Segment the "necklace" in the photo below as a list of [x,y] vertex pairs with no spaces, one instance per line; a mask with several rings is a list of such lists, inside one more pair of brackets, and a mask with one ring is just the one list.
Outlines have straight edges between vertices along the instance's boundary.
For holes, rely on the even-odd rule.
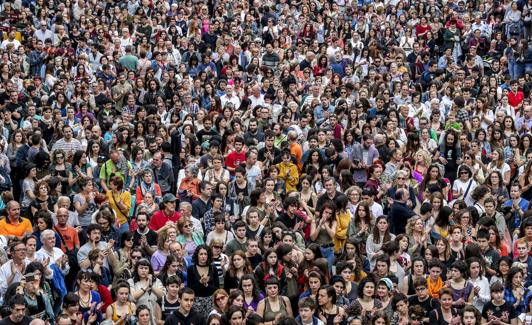
[[87,297],[86,302],[83,298],[83,296],[80,291],[78,291],[78,295],[80,298],[80,305],[85,306],[89,306],[90,304],[91,297],[91,293],[89,291],[88,298]]

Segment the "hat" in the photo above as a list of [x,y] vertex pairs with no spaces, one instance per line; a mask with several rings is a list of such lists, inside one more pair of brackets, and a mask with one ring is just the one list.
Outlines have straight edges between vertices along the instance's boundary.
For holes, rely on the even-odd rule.
[[388,278],[387,277],[385,278],[380,279],[378,284],[383,283],[385,284],[390,291],[393,290],[393,285],[392,281]]
[[177,201],[177,199],[174,195],[170,193],[166,193],[163,197],[163,203],[173,202]]

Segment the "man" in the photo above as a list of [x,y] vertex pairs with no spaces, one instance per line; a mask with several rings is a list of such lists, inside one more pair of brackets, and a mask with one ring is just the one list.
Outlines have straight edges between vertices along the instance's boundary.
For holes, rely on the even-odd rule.
[[[212,192],[213,187],[210,183],[206,181],[202,181],[199,185],[200,194],[199,198],[193,201],[192,206],[192,216],[197,219],[202,220],[209,209],[210,203],[211,205],[210,199]],[[208,235],[208,231],[206,230],[206,231]]]
[[227,85],[226,88],[226,93],[220,97],[220,100],[222,108],[225,108],[226,104],[230,103],[236,108],[240,107],[241,102],[239,97],[235,95],[234,94],[234,89],[232,85]]
[[180,213],[176,211],[176,203],[177,199],[172,193],[168,193],[163,196],[162,205],[163,203],[163,209],[156,212],[154,214],[150,220],[148,226],[152,231],[158,232],[169,222],[173,223],[175,224],[181,217]]
[[210,142],[214,137],[218,138],[220,137],[218,133],[212,128],[213,124],[212,120],[210,118],[206,118],[203,123],[204,128],[196,133],[196,134],[199,144],[202,144],[206,142]]
[[79,140],[73,137],[73,131],[72,127],[68,125],[64,125],[62,128],[63,134],[63,138],[59,139],[52,147],[52,152],[58,149],[61,149],[67,153],[67,155],[72,155],[79,150],[83,150],[82,146]]
[[133,242],[135,247],[140,247],[144,252],[146,256],[150,256],[156,251],[157,247],[157,233],[154,231],[148,228],[148,222],[149,218],[146,212],[142,211],[138,213],[136,218],[137,228],[134,233]]
[[324,180],[324,185],[326,192],[319,197],[317,203],[316,208],[316,212],[322,211],[321,210],[321,209],[326,202],[331,202],[334,204],[335,201],[338,196],[342,195],[342,193],[336,190],[336,182],[334,178],[332,177],[326,177]]
[[98,224],[90,224],[87,229],[87,243],[82,246],[78,251],[77,256],[78,262],[81,269],[84,270],[88,269],[91,265],[89,258],[88,259],[89,254],[92,250],[97,248],[101,250],[104,257],[104,267],[110,268],[110,261],[111,265],[115,260],[115,255],[113,251],[114,244],[114,240],[112,240],[108,243],[100,241],[101,237],[101,226]]
[[496,210],[497,205],[495,199],[491,197],[487,197],[484,202],[484,207],[485,211],[484,216],[493,219],[496,226],[498,230],[500,238],[505,238],[505,233],[507,230],[506,221],[502,213]]
[[266,44],[266,52],[263,56],[262,59],[262,63],[267,67],[273,70],[274,71],[276,71],[278,65],[280,60],[279,55],[273,51],[273,47],[272,44]]
[[298,140],[298,135],[296,131],[292,130],[289,130],[287,136],[291,155],[295,158],[298,171],[301,171],[302,167],[302,160],[303,152],[302,147],[299,143]]
[[137,57],[132,54],[132,47],[131,45],[127,45],[126,47],[125,45],[125,55],[122,56],[119,61],[120,65],[130,71],[132,71],[136,72],[139,61]]
[[254,118],[249,121],[248,127],[248,131],[244,134],[244,141],[248,146],[253,145],[255,146],[262,142],[264,142],[264,133],[262,132],[258,129],[258,123],[257,119]]
[[4,264],[0,267],[0,296],[3,297],[8,287],[9,286],[14,283],[20,282],[23,277],[25,270],[26,266],[30,263],[30,259],[26,259],[26,246],[23,242],[19,241],[14,241],[10,246],[11,259]]
[[527,132],[531,130],[532,128],[532,105],[528,104],[525,104],[523,108],[523,114],[521,117],[517,118],[516,124],[515,126],[519,133],[522,134]]
[[216,193],[212,195],[211,200],[212,207],[204,214],[203,218],[203,222],[205,226],[205,233],[209,234],[214,228],[215,223],[214,216],[217,214],[223,214],[225,211],[222,209],[224,201],[223,197],[219,194]]
[[233,253],[239,250],[246,252],[246,240],[247,242],[246,233],[246,224],[241,220],[237,220],[234,225],[234,230],[235,238],[230,241],[226,244],[225,253],[229,256],[233,255]]
[[9,317],[7,317],[0,321],[0,325],[30,325],[32,319],[28,316],[26,316],[26,301],[24,295],[18,293],[11,297],[5,297],[10,298],[8,302],[10,309],[10,313]]
[[247,248],[245,251],[246,256],[250,263],[252,267],[252,269],[255,269],[263,260],[259,246],[258,240],[255,238],[248,238],[247,241]]
[[[8,38],[2,41],[2,42],[0,45],[0,49],[5,50],[6,48],[9,44],[13,44],[14,49],[17,50],[18,48],[21,44],[15,37],[16,36],[15,29],[12,29],[8,34]],[[37,41],[37,45],[40,42],[41,47],[44,42],[38,41]]]
[[[268,166],[272,164],[274,160],[274,158],[280,154],[280,150],[274,146],[275,134],[270,130],[266,130],[264,137],[264,147],[258,150],[258,155],[257,159],[262,162],[264,166]],[[276,124],[279,134],[281,128],[279,124]]]
[[21,238],[33,232],[31,223],[28,219],[21,217],[20,213],[21,211],[20,205],[17,201],[13,200],[7,203],[6,208],[8,213],[7,217],[0,220],[0,235],[6,236],[8,239]]
[[397,235],[400,234],[405,233],[405,230],[408,219],[409,219],[416,214],[411,208],[407,206],[407,202],[409,199],[410,195],[408,190],[401,188],[396,191],[395,196],[395,200],[391,207],[389,216],[390,224],[390,232]]
[[262,174],[261,169],[257,163],[257,153],[256,149],[246,152],[246,161],[244,167],[246,171],[246,176],[248,183],[248,190],[254,190],[257,184],[261,180]]
[[383,215],[383,210],[382,205],[376,202],[375,201],[376,192],[374,189],[368,188],[364,188],[362,192],[362,200],[367,203],[370,210],[374,216],[379,216]]
[[364,134],[362,138],[362,143],[355,143],[350,157],[353,162],[354,168],[354,179],[357,184],[363,186],[368,178],[367,169],[372,165],[375,160],[379,159],[379,151],[375,147],[373,143],[373,135]]
[[507,221],[508,226],[510,234],[513,234],[514,231],[519,229],[521,222],[523,219],[524,211],[528,210],[529,201],[521,197],[521,192],[519,183],[512,183],[510,190],[510,199],[506,201],[503,205],[505,207],[511,207],[512,214],[511,219]]
[[124,105],[124,99],[125,99],[127,94],[128,94],[132,91],[132,87],[130,83],[127,80],[126,74],[124,72],[120,72],[118,76],[118,81],[114,87],[112,87],[112,97],[118,111],[121,112]]
[[193,290],[189,287],[185,287],[180,289],[178,294],[179,308],[173,313],[165,319],[164,325],[192,325],[203,324],[203,320],[201,316],[195,312],[192,308],[195,298],[195,294]]
[[530,286],[532,278],[532,258],[529,254],[529,250],[527,242],[525,238],[522,238],[517,241],[517,257],[513,260],[520,263],[525,266],[526,266],[527,272],[525,272],[524,281],[524,286],[526,287]]
[[151,167],[153,171],[154,179],[155,183],[159,184],[162,193],[168,193],[172,192],[172,189],[175,183],[174,174],[172,168],[167,162],[163,161],[163,157],[161,152],[157,152],[153,155]]
[[56,214],[57,222],[56,226],[54,228],[55,232],[61,237],[61,249],[65,252],[77,249],[80,247],[80,242],[78,232],[74,227],[68,225],[69,215],[69,210],[63,207],[59,207]]
[[234,176],[235,170],[239,165],[245,161],[245,152],[243,151],[244,139],[240,136],[235,138],[234,143],[234,148],[235,150],[228,154],[225,160],[225,165],[227,170]]
[[52,40],[53,42],[54,38],[54,33],[50,30],[46,27],[48,27],[46,21],[42,20],[41,22],[40,20],[40,29],[36,30],[33,35],[33,37],[38,39],[39,40],[43,43],[48,39]]
[[507,93],[509,94],[507,96],[509,105],[514,109],[516,114],[518,113],[524,99],[524,95],[523,91],[519,89],[519,82],[516,80],[512,80],[510,84],[511,88],[511,91]]

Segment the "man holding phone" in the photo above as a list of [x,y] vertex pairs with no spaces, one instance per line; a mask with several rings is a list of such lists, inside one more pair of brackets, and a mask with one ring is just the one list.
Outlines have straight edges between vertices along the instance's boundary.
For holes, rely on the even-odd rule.
[[112,265],[112,263],[116,258],[114,251],[113,253],[114,240],[110,240],[108,243],[100,241],[101,237],[101,226],[97,224],[90,224],[87,229],[87,235],[88,239],[87,243],[82,246],[77,253],[77,257],[79,265],[82,270],[88,269],[90,266],[90,261],[88,257],[89,253],[94,249],[97,248],[101,250],[104,256],[104,266],[110,269],[110,261]]

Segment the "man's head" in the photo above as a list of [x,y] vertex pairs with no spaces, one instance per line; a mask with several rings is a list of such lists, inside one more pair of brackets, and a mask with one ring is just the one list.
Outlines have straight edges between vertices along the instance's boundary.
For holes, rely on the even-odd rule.
[[190,288],[188,287],[184,287],[179,290],[178,295],[178,299],[180,306],[181,309],[187,314],[190,312],[194,303],[195,295],[194,291]]
[[18,219],[20,216],[20,209],[21,211],[20,204],[16,201],[12,200],[7,203],[8,217],[12,220]]
[[152,159],[152,163],[155,168],[160,168],[162,166],[163,162],[162,158],[163,158],[161,153],[160,152],[156,152],[153,156]]
[[98,224],[90,224],[87,229],[87,234],[89,241],[93,243],[97,243],[100,241],[101,237],[101,226]]
[[148,215],[146,212],[140,212],[137,214],[136,221],[137,225],[139,230],[144,231],[146,228],[149,220]]
[[241,240],[245,238],[246,234],[246,225],[244,221],[240,220],[237,220],[234,225],[235,233],[236,237]]
[[179,206],[179,211],[182,217],[186,217],[187,218],[191,216],[192,210],[192,205],[188,202],[184,202],[181,202]]
[[21,294],[15,294],[9,301],[9,306],[11,310],[11,314],[10,318],[13,323],[21,323],[26,313],[26,302],[24,296]]
[[62,128],[64,139],[68,141],[68,140],[72,139],[73,135],[73,131],[71,127],[68,125],[66,125]]

